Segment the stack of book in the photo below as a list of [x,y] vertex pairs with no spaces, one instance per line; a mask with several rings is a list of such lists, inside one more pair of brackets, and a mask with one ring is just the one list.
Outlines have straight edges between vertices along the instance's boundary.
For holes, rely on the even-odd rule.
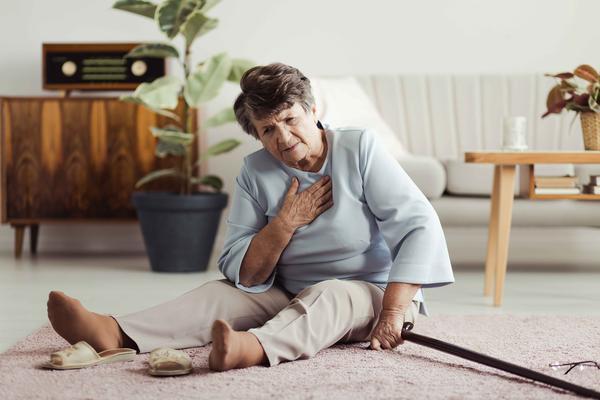
[[579,186],[577,184],[577,176],[534,176],[535,188],[535,194],[545,195],[546,194],[577,194],[581,193]]
[[600,175],[591,175],[589,184],[585,185],[583,185],[583,189],[584,193],[593,194],[600,194]]

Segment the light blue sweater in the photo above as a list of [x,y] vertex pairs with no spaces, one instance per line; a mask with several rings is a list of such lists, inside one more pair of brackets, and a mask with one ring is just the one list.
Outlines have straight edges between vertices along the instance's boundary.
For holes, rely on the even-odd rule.
[[[389,281],[421,284],[423,288],[440,286],[452,283],[454,279],[445,239],[438,216],[430,203],[393,157],[386,151],[373,132],[365,129],[332,129],[325,127],[328,146],[327,158],[319,172],[308,172],[289,167],[262,149],[247,156],[237,179],[230,212],[227,222],[228,228],[226,241],[218,262],[220,271],[240,289],[249,292],[263,292],[276,283],[295,295],[306,287],[327,279],[363,280],[384,288]],[[241,263],[254,235],[277,215],[293,176],[298,177],[300,184],[299,191],[303,191],[325,175],[331,176],[334,205],[310,223],[297,229],[270,277],[262,284],[247,288],[239,283]],[[420,313],[427,315],[422,290],[418,290],[414,299],[421,301]]]

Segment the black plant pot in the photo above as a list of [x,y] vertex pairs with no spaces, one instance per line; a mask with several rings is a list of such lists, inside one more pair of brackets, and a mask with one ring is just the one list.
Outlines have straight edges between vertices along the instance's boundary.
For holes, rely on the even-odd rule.
[[195,193],[191,195],[181,195],[173,193],[159,192],[133,192],[132,201],[139,219],[146,249],[152,270],[158,272],[196,272],[206,270],[210,259],[221,214],[227,203],[228,197],[225,193]]

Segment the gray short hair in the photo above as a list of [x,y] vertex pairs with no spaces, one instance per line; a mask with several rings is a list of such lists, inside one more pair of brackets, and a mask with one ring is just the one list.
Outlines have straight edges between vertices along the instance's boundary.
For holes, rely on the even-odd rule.
[[296,103],[300,104],[307,113],[315,102],[311,90],[310,80],[301,73],[298,69],[282,63],[273,63],[263,66],[256,66],[246,71],[240,81],[242,93],[238,96],[233,106],[236,118],[238,122],[246,133],[258,138],[256,130],[252,123],[251,117],[255,119],[261,119],[275,115],[283,110],[291,107]]

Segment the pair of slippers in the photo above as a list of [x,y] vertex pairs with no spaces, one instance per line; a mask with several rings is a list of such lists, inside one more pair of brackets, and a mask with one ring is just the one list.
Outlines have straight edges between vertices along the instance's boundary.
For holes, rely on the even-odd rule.
[[[51,354],[50,361],[41,366],[45,368],[60,370],[80,369],[102,364],[127,361],[133,361],[136,355],[135,349],[123,348],[110,349],[98,353],[86,341],[81,341],[63,350]],[[189,374],[192,370],[192,364],[189,355],[182,351],[169,348],[159,348],[151,351],[148,362],[149,366],[148,373],[155,376],[172,376]]]

